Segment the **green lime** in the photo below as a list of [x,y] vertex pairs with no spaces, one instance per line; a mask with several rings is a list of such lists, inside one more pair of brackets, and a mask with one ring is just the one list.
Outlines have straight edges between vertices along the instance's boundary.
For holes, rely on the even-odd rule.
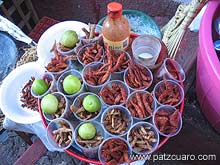
[[66,47],[71,48],[73,48],[76,44],[78,41],[78,36],[76,32],[72,30],[67,30],[67,32],[66,30],[62,36],[61,43],[61,44]]
[[45,114],[53,114],[57,112],[58,108],[58,99],[52,94],[48,94],[42,98],[41,103],[41,108]]
[[32,85],[32,88],[33,92],[37,94],[38,95],[42,95],[43,94],[48,90],[49,86],[48,85],[44,80],[40,79],[35,79]]
[[90,94],[91,95],[87,95],[83,100],[83,106],[86,111],[90,112],[94,112],[98,111],[101,107],[101,103],[98,97],[94,95]]
[[73,75],[68,75],[63,81],[63,87],[64,91],[68,94],[72,94],[76,93],[80,90],[81,86],[81,82],[79,78]]
[[78,130],[78,133],[81,138],[87,140],[94,138],[96,134],[96,127],[91,123],[85,123],[81,125]]

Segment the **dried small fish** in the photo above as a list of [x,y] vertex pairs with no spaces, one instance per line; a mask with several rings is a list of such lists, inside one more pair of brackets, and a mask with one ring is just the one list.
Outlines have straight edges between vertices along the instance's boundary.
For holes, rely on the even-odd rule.
[[88,140],[85,140],[83,139],[79,136],[76,137],[77,142],[82,146],[85,147],[89,148],[93,148],[101,144],[104,139],[104,138],[101,133],[102,132],[97,132],[96,136],[92,139]]
[[130,124],[131,121],[127,119],[125,115],[122,110],[118,109],[113,109],[109,111],[108,111],[103,121],[103,124],[106,130],[111,133],[114,134],[118,135],[122,134],[126,132],[129,124]]
[[52,133],[54,137],[54,141],[61,147],[65,147],[69,145],[72,140],[72,130],[71,130],[69,125],[67,125],[69,124],[63,121],[59,121],[58,124],[61,126],[57,129],[55,131],[54,129]]
[[128,147],[126,143],[120,139],[110,139],[104,143],[101,149],[101,155],[105,162],[105,163],[110,165],[117,164],[121,164],[125,162],[128,162],[126,163],[130,164],[129,155]]
[[153,144],[157,142],[156,135],[154,131],[150,129],[152,128],[150,127],[136,126],[138,127],[133,128],[130,133],[129,138],[129,142],[134,150],[138,152],[143,152],[147,150],[153,151],[151,150],[155,149],[153,148]]

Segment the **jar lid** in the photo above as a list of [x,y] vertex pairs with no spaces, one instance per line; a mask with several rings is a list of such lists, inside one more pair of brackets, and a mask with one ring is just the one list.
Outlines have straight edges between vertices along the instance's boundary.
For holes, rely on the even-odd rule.
[[112,2],[107,5],[107,9],[108,15],[112,18],[117,18],[121,16],[122,14],[122,4],[121,4],[117,2]]

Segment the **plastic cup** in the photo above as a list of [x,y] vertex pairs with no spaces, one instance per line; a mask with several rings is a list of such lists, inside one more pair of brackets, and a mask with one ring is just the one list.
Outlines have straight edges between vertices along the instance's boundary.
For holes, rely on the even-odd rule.
[[95,121],[85,121],[87,122],[82,122],[76,127],[74,135],[76,145],[81,149],[85,156],[89,157],[90,158],[97,158],[98,154],[98,151],[99,145],[93,148],[88,148],[84,147],[78,143],[77,138],[78,134],[78,130],[81,125],[87,123],[91,123],[96,127],[96,131],[99,132],[101,132],[101,134],[104,140],[105,138],[105,134],[102,126],[99,122]]
[[[62,97],[65,99],[65,107],[64,111],[60,117],[57,118],[62,118],[66,116],[64,115],[66,115],[69,108],[69,102],[65,95],[63,93],[59,92],[55,92],[50,94],[53,94],[58,99],[58,103]],[[45,111],[42,111],[44,116],[46,119],[46,120],[51,121],[54,119],[52,114],[47,114],[43,112]]]
[[153,116],[153,124],[155,125],[155,129],[159,132],[160,135],[167,137],[172,137],[178,134],[180,131],[182,127],[182,119],[180,111],[179,114],[179,122],[177,130],[173,133],[167,134],[166,134],[162,132],[158,129],[156,124],[155,121],[155,116],[158,111],[162,110],[166,110],[170,112],[173,112],[177,110],[175,107],[167,105],[163,106],[161,106],[156,109]]
[[[112,80],[110,81],[106,84],[104,85],[100,91],[101,92],[104,88],[108,86],[109,87],[111,88],[113,83],[120,85],[122,85],[122,86],[125,90],[127,95],[127,99],[130,93],[128,86],[123,82],[119,80]],[[104,105],[107,106],[111,106],[111,105],[106,103],[102,97],[101,95],[101,99]],[[120,105],[124,105],[126,103],[120,103],[122,104],[118,104]]]
[[111,73],[108,78],[103,84],[94,86],[95,85],[90,84],[85,80],[84,75],[88,72],[89,68],[93,69],[93,70],[98,68],[104,65],[104,63],[102,62],[95,62],[91,63],[85,66],[83,70],[82,71],[82,77],[86,87],[88,91],[92,92],[96,94],[98,94],[101,89],[104,85],[108,83],[111,78]]
[[[76,70],[72,69],[70,70],[69,70],[65,72],[58,78],[57,85],[57,90],[62,93],[67,97],[70,98],[74,98],[78,95],[83,92],[84,88],[84,82],[83,82],[81,74]],[[68,94],[64,91],[63,86],[63,82],[62,84],[63,80],[69,75],[73,75],[77,77],[81,80],[81,87],[79,91],[73,94]]]
[[129,125],[127,127],[126,131],[122,134],[115,134],[111,133],[106,129],[104,125],[103,124],[104,130],[107,134],[109,136],[118,136],[122,137],[126,135],[131,127],[133,123],[133,119],[131,115],[129,110],[125,107],[120,105],[114,105],[109,107],[103,112],[103,113],[101,117],[101,121],[102,125],[108,112],[114,109],[120,109],[122,111],[122,115],[124,115],[126,117],[127,121],[130,121]]
[[[102,164],[106,164],[106,163],[102,155],[103,145],[110,140],[114,139],[117,140],[121,140],[122,141],[127,145],[128,149],[128,155],[129,153],[128,157],[129,156],[132,154],[132,150],[128,142],[124,139],[120,137],[110,137],[108,138],[102,142],[100,146],[99,147],[98,152],[98,156],[99,160],[101,163]],[[125,163],[127,162],[123,162],[123,164]]]
[[[179,83],[173,80],[165,80],[169,83],[171,83],[171,84],[176,86],[177,87],[180,94],[180,98],[178,102],[179,103],[177,103],[174,105],[171,106],[176,107],[179,105],[180,105],[184,98],[184,91],[182,87],[178,84]],[[164,86],[165,84],[163,80],[159,82],[155,85],[155,86],[153,90],[153,95],[157,104],[157,106],[166,105],[161,103],[160,103],[157,98],[156,95],[156,94],[158,91],[160,86]]]
[[[77,54],[77,59],[79,63],[83,66],[87,65],[82,62],[84,61],[80,61],[82,60],[78,57],[81,56],[84,54],[86,48],[88,47],[92,47],[98,43],[88,43],[90,44],[85,44],[84,46],[80,48]],[[104,55],[104,49],[103,47],[102,57],[99,59],[101,60],[95,61],[92,62],[102,62]]]
[[[65,69],[58,72],[51,72],[47,70],[49,72],[53,74],[55,78],[55,80],[59,80],[58,79],[60,76],[61,75],[65,72],[71,68],[71,61],[69,60],[65,63],[69,65],[65,68]],[[49,62],[45,63],[45,66],[49,65],[48,64],[48,63]]]
[[[48,125],[46,129],[46,133],[47,141],[52,145],[55,150],[62,152],[70,147],[74,141],[74,129],[71,123],[65,119],[61,118],[57,118],[57,119],[52,120]],[[64,146],[58,146],[60,145],[56,142],[54,137],[53,136],[53,131],[58,129],[62,127],[60,123],[61,122],[63,122],[67,124],[72,131],[71,139],[72,137],[71,141],[68,145]]]
[[[176,61],[169,58],[166,58],[163,63],[161,67],[159,69],[157,73],[157,78],[160,80],[164,78],[165,77],[166,79],[170,79],[174,80],[178,82],[184,82],[185,78],[185,73],[183,69],[180,64]],[[168,66],[172,66],[179,75],[180,76],[180,80],[179,78],[175,78],[169,71],[167,67]]]
[[31,92],[32,96],[36,97],[34,98],[38,98],[40,99],[51,92],[56,86],[55,83],[56,85],[56,81],[53,75],[54,74],[48,73],[50,72],[46,72],[42,75],[38,76],[36,74],[35,79],[42,79],[47,78],[50,82],[51,80],[51,83],[48,89],[45,93],[41,95],[37,95],[33,90],[31,86]]
[[155,65],[156,62],[158,57],[159,57],[160,52],[162,47],[159,39],[153,36],[149,35],[142,35],[138,37],[132,42],[132,50],[134,58],[134,59],[136,62],[141,64],[145,66],[150,66]]
[[126,80],[126,76],[128,75],[128,70],[129,72],[128,68],[124,73],[123,79],[126,85],[129,87],[130,91],[130,92],[137,91],[144,91],[148,89],[151,85],[153,81],[153,75],[149,68],[142,65],[146,70],[146,71],[148,74],[148,75],[151,79],[151,80],[148,86],[147,86],[143,88],[134,88],[129,85]]
[[[111,73],[111,80],[123,80],[123,77],[124,73],[127,69],[127,68],[121,71]],[[111,52],[113,56],[120,57],[118,56],[122,53],[125,53],[127,59],[131,59],[131,58],[128,52],[121,50],[112,50]],[[106,62],[107,56],[105,56],[104,61],[105,64]]]
[[[90,92],[84,92],[86,93],[82,93],[74,99],[73,104],[75,107],[79,107],[80,106],[80,102],[79,100],[83,101],[84,98],[88,95],[95,95],[100,101],[102,103],[100,98],[99,96],[94,93]],[[76,118],[81,121],[89,121],[98,120],[99,116],[100,117],[103,107],[103,106],[101,103],[101,107],[99,112],[96,116],[92,118],[87,120],[83,119],[75,113],[73,113]]]
[[63,51],[60,47],[58,42],[57,44],[56,48],[57,46],[57,50],[61,55],[65,56],[70,55],[74,53],[75,47],[74,47],[67,51]]
[[[154,97],[147,91],[135,91],[131,93],[128,98],[126,102],[126,106],[127,104],[130,100],[131,98],[132,100],[132,96],[133,97],[137,94],[135,93],[139,93],[144,94],[142,93],[150,94],[153,99],[153,103],[152,103],[151,107],[153,110],[152,115],[148,116],[144,118],[140,118],[132,116],[135,122],[136,121],[146,120],[152,117],[153,115],[153,113],[156,108],[156,103]],[[127,109],[130,111],[128,107]]]
[[149,143],[153,148],[153,150],[149,150],[139,151],[141,152],[134,150],[136,149],[132,148],[131,144],[129,143],[129,145],[133,152],[137,154],[144,154],[142,155],[150,154],[156,150],[159,144],[159,135],[156,128],[151,123],[145,122],[139,122],[135,124],[130,128],[130,129],[127,135],[127,139],[128,143],[130,138],[129,137],[131,133],[132,130],[137,128],[141,126],[146,127],[150,127],[152,128],[148,131],[152,131],[156,134],[155,135],[156,142],[153,142]]
[[[81,37],[80,40],[83,45],[85,44],[98,42],[99,40],[102,36],[101,31],[102,31],[102,27],[103,26],[97,25],[96,24],[95,33],[98,35],[91,39],[86,39],[85,37]],[[92,24],[91,26],[93,26]]]

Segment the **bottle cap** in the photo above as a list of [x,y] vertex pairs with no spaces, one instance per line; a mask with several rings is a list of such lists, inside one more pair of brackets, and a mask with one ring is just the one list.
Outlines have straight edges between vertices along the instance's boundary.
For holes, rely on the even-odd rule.
[[112,18],[117,18],[121,16],[122,14],[122,4],[116,2],[112,2],[108,4],[107,9],[108,15]]

